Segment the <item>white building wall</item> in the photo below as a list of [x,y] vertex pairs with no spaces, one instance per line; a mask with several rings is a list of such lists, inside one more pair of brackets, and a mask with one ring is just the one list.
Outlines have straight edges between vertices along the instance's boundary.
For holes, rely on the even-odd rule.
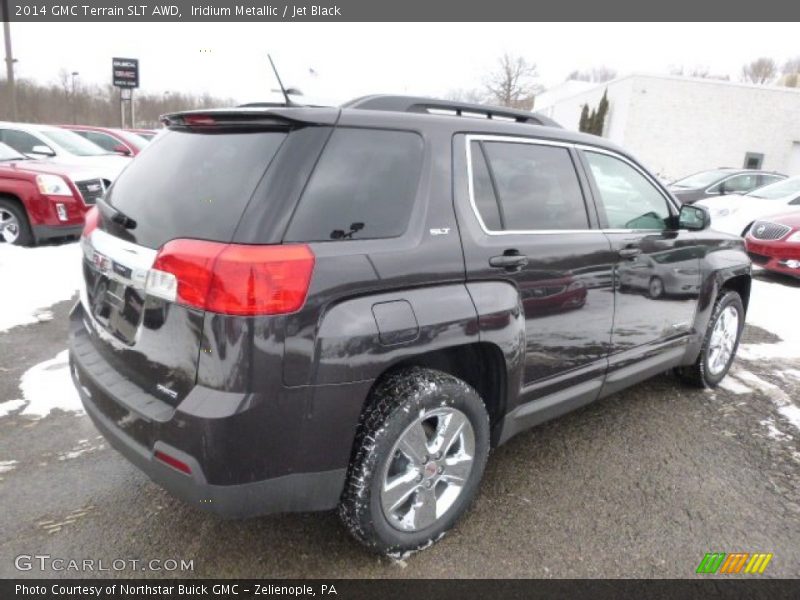
[[691,79],[636,76],[633,81],[629,114],[623,144],[654,171],[668,178],[675,178],[700,170],[721,166],[743,167],[746,152],[764,153],[762,168],[784,172],[789,170],[793,143],[800,140],[800,90]]
[[590,107],[596,107],[606,88],[610,104],[604,136],[625,147],[654,172],[667,179],[673,179],[701,170],[722,166],[743,167],[746,152],[764,153],[763,168],[800,176],[794,155],[800,138],[800,93],[798,89],[751,85],[711,80],[662,76],[632,75],[556,101],[548,106],[539,105],[537,111],[552,117],[564,127],[577,130],[581,108],[587,101]]

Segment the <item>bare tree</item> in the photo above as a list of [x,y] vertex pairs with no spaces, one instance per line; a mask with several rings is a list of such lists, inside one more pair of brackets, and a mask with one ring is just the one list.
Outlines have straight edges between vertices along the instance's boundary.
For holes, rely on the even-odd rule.
[[726,81],[730,81],[730,75],[725,75],[712,73],[708,66],[700,65],[696,65],[690,68],[686,68],[682,65],[677,66],[671,66],[669,70],[670,75],[676,76]]
[[536,82],[538,75],[536,64],[528,62],[524,57],[505,54],[500,58],[498,69],[489,75],[485,83],[485,87],[490,101],[500,105],[517,109],[532,110],[535,96],[544,88]]
[[451,89],[446,95],[446,99],[457,102],[480,104],[486,101],[486,96],[481,90],[475,89],[459,89]]
[[[24,122],[41,123],[67,123],[74,119],[80,124],[117,127],[120,123],[119,90],[110,85],[81,84],[76,79],[73,93],[71,73],[63,69],[54,82],[47,84],[36,83],[26,79],[18,79],[15,86],[18,99],[17,119]],[[150,93],[138,90],[136,97],[136,107],[137,125],[144,127],[157,127],[160,114],[199,108],[235,106],[237,101],[229,98],[218,98],[180,93]],[[0,104],[0,120],[12,118],[11,107],[5,102]],[[6,93],[7,81],[3,78],[0,82],[0,95]]]
[[746,82],[758,84],[764,84],[774,79],[777,73],[777,66],[773,58],[765,57],[760,57],[743,66],[742,71],[742,80]]
[[573,71],[568,75],[567,80],[585,81],[595,83],[602,83],[616,78],[618,74],[616,70],[603,65],[586,70],[577,70]]
[[788,87],[800,87],[800,56],[793,57],[785,62],[782,68],[782,73],[783,75],[778,82],[781,85]]

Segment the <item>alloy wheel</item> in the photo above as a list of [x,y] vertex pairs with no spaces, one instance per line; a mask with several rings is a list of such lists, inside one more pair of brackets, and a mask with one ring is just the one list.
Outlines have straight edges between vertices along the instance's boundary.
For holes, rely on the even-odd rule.
[[475,432],[467,416],[461,411],[451,407],[441,407],[434,409],[421,411],[415,420],[401,434],[393,447],[383,475],[380,496],[381,505],[385,516],[394,528],[408,532],[419,531],[432,525],[450,509],[463,490],[471,473],[475,456]]

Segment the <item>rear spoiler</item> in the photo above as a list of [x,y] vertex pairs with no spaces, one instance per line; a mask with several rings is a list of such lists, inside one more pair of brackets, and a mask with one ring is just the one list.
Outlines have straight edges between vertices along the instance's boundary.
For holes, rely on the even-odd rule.
[[190,128],[195,129],[208,128],[241,129],[288,127],[295,125],[335,125],[341,112],[339,108],[277,107],[247,107],[231,109],[212,109],[185,111],[161,115],[160,122],[165,126],[172,129]]

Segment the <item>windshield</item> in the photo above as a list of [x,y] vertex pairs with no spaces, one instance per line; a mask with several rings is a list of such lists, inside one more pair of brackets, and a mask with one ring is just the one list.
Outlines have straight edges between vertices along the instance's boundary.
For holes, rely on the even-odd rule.
[[170,131],[154,141],[149,149],[138,156],[121,174],[108,193],[107,203],[137,223],[134,233],[138,244],[157,249],[169,240],[183,237],[219,241],[229,241],[255,188],[287,134],[283,132],[253,132],[231,133]]
[[136,133],[119,129],[113,129],[114,133],[138,150],[142,150],[149,144],[149,140]]
[[23,160],[27,159],[27,157],[5,144],[0,142],[0,161],[6,161]]
[[714,183],[729,173],[729,172],[721,170],[712,170],[697,173],[678,180],[671,184],[672,187],[689,188],[701,188],[706,187]]
[[39,134],[55,143],[67,152],[77,156],[96,156],[114,154],[107,151],[72,131],[55,129],[38,130]]
[[800,177],[796,177],[765,186],[746,194],[746,196],[762,199],[776,200],[788,196],[794,195],[800,193]]

